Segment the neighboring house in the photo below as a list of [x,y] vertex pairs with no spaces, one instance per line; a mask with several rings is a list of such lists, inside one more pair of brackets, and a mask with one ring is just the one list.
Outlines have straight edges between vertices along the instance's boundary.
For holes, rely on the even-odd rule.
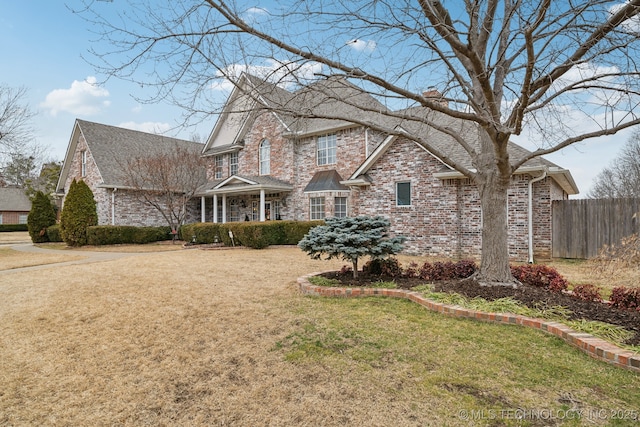
[[[207,222],[286,220],[311,220],[334,216],[381,215],[390,219],[392,232],[407,236],[406,251],[410,253],[458,256],[478,256],[481,245],[482,215],[477,188],[470,180],[433,154],[430,147],[471,168],[471,162],[464,150],[448,136],[409,119],[430,113],[443,126],[456,126],[472,146],[477,138],[473,126],[421,107],[394,112],[395,117],[385,116],[386,107],[343,78],[328,79],[293,92],[244,74],[237,83],[202,151],[207,160],[208,183],[199,190],[199,221]],[[552,201],[565,199],[578,192],[570,172],[542,158],[526,162],[514,175],[509,193],[508,220],[510,257],[526,261],[529,255],[529,211],[532,219],[533,252],[540,257],[551,257]],[[78,175],[81,152],[86,150],[87,164],[98,158],[92,144],[97,137],[89,132],[82,136],[84,127],[98,128],[116,134],[117,138],[104,135],[102,139],[120,147],[135,138],[147,138],[131,131],[78,121],[72,137],[63,172],[67,189],[70,178]],[[90,178],[104,193],[98,201],[101,223],[138,223],[108,216],[110,197],[118,187],[100,176]],[[391,135],[375,131],[365,124],[386,122],[386,128],[399,130]],[[425,144],[419,144],[403,136],[403,132],[420,135]],[[527,151],[513,143],[509,149],[513,156]],[[332,117],[353,117],[357,124]],[[96,173],[103,168],[100,161],[95,161]]]
[[[130,161],[141,156],[152,156],[178,145],[198,152],[202,152],[203,144],[173,138],[80,120],[76,120],[66,154],[56,191],[57,195],[66,195],[73,180],[83,180],[92,190],[97,205],[98,225],[109,225],[161,226],[168,224],[158,210],[140,201],[130,186],[122,170],[132,167]],[[192,206],[188,207],[190,223],[200,218],[198,201],[194,200]]]
[[0,224],[27,224],[28,215],[31,209],[31,202],[25,193],[24,189],[12,187],[0,187]]

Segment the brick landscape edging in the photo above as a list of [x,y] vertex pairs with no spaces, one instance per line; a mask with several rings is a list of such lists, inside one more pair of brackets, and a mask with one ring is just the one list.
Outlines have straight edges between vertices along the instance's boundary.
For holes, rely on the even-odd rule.
[[435,302],[424,297],[417,292],[399,289],[369,288],[351,288],[316,286],[310,283],[308,278],[322,273],[317,272],[300,277],[297,281],[303,294],[328,297],[352,297],[381,296],[408,299],[430,310],[454,317],[475,319],[477,320],[520,325],[540,330],[559,337],[571,345],[579,349],[594,358],[631,371],[640,372],[640,354],[622,348],[589,334],[575,331],[562,323],[507,313],[500,314],[483,312],[452,305]]

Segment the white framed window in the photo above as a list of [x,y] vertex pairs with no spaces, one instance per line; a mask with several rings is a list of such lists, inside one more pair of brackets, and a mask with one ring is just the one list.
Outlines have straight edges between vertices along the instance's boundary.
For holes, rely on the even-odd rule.
[[397,182],[396,185],[396,206],[411,206],[411,182]]
[[270,144],[269,140],[265,139],[260,143],[259,156],[259,163],[260,175],[270,175]]
[[0,214],[0,224],[3,224],[3,217],[1,213]]
[[220,156],[215,156],[214,161],[215,179],[222,179],[223,177],[223,157],[219,155]]
[[28,215],[26,214],[20,214],[19,217],[19,224],[27,224],[28,220]]
[[334,216],[340,218],[349,216],[347,214],[347,197],[335,197],[334,202]]
[[87,159],[86,152],[84,149],[82,152],[81,150],[81,177],[85,177],[86,175],[86,163]]
[[238,153],[236,152],[232,152],[234,153],[230,153],[229,160],[229,172],[230,176],[237,175],[238,173]]
[[336,164],[336,135],[334,134],[319,136],[317,142],[317,165],[321,165]]
[[325,197],[311,197],[310,200],[310,220],[319,220],[325,218]]

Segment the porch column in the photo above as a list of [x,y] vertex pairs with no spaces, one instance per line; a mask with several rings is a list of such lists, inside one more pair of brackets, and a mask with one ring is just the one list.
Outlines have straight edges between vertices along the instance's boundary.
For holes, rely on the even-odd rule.
[[217,194],[214,194],[213,199],[213,222],[216,223],[218,222],[218,198]]
[[260,221],[263,222],[265,221],[265,192],[263,188],[260,192]]
[[203,195],[201,198],[201,221],[202,223],[206,222],[206,209],[205,198]]
[[227,218],[226,211],[226,194],[223,194],[222,197],[222,223],[226,223],[226,216]]

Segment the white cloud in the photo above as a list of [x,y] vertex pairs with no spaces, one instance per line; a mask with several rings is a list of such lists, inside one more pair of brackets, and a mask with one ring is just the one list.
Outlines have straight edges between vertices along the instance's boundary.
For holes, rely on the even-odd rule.
[[[640,17],[637,15],[627,20],[622,23],[622,28],[631,33],[637,34],[640,33]],[[609,9],[609,13],[613,15],[622,9],[625,5],[630,2],[627,0],[624,4],[622,3],[613,6]]]
[[265,65],[253,65],[233,64],[227,67],[221,72],[217,72],[218,81],[210,86],[212,90],[230,91],[234,86],[229,79],[237,79],[244,72],[267,80],[277,84],[282,87],[286,87],[298,83],[306,83],[315,78],[315,74],[322,70],[322,64],[313,62],[300,64],[293,62],[283,62],[273,59],[268,59]]
[[74,80],[69,89],[56,89],[50,92],[40,106],[48,110],[52,116],[56,116],[60,112],[67,112],[76,115],[94,115],[110,105],[110,101],[105,99],[109,96],[109,92],[104,88],[99,86],[95,77],[89,76],[85,80],[81,81]]
[[145,122],[139,123],[131,121],[127,122],[119,123],[118,127],[150,133],[155,134],[164,134],[172,129],[171,125],[167,123],[157,122]]
[[361,52],[371,52],[376,49],[377,43],[373,40],[366,40],[354,39],[347,42],[346,44],[355,50]]

